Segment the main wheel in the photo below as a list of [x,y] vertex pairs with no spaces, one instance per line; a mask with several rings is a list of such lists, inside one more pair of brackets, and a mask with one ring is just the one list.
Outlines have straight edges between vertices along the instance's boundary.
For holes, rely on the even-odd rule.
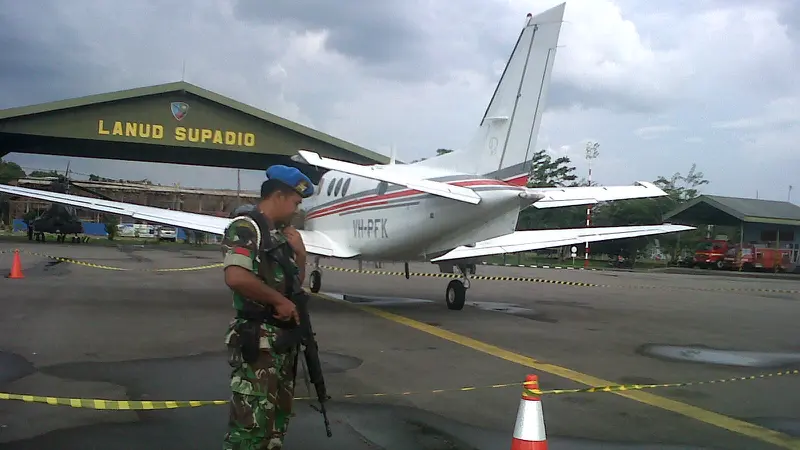
[[447,287],[446,294],[446,299],[447,307],[452,310],[459,310],[463,309],[465,302],[466,289],[460,280],[451,280]]
[[322,279],[321,281],[322,276],[320,271],[315,270],[311,272],[309,281],[310,285],[311,292],[316,293],[320,292],[321,285]]

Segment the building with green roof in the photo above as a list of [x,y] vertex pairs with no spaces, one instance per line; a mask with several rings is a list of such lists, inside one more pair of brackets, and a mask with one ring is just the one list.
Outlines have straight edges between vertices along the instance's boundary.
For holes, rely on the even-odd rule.
[[260,170],[277,163],[296,166],[314,178],[320,175],[315,170],[289,159],[300,149],[309,149],[326,156],[360,164],[388,163],[388,157],[188,83],[182,81],[23,107],[0,110],[0,156],[12,152],[179,164]]
[[729,226],[736,226],[740,228],[740,242],[745,243],[761,244],[774,248],[793,248],[793,262],[800,263],[800,206],[787,201],[780,201],[707,195],[701,195],[665,215],[663,221],[698,226],[706,225]]

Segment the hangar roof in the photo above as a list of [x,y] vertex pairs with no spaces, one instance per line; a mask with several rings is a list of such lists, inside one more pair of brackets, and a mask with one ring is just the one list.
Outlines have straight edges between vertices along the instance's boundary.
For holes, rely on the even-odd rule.
[[701,195],[663,216],[665,221],[674,220],[713,225],[737,225],[741,222],[800,226],[800,207],[790,202],[758,199],[729,197],[713,195]]

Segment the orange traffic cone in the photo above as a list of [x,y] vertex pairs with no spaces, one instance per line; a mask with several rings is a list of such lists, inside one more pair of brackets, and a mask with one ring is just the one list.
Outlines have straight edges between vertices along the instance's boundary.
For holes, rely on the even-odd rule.
[[23,279],[24,277],[21,267],[21,261],[18,249],[15,248],[13,261],[12,266],[10,273],[6,278],[17,279]]
[[546,450],[547,446],[544,419],[542,407],[539,395],[534,392],[539,389],[538,378],[536,375],[527,375],[519,407],[512,441],[511,450]]

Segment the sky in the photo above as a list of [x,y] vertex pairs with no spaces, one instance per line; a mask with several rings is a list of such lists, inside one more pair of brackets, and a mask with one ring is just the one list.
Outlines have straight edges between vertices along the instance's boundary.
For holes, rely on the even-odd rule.
[[[0,109],[176,81],[181,79],[386,155],[395,147],[398,158],[406,161],[434,155],[437,148],[459,148],[469,143],[528,13],[538,13],[561,3],[553,0],[350,0],[343,2],[312,0],[139,0],[135,2],[95,0],[0,0]],[[599,142],[599,157],[592,162],[592,180],[607,186],[688,172],[693,162],[709,181],[702,193],[786,201],[800,163],[800,78],[796,74],[796,61],[800,60],[800,2],[789,0],[568,0],[546,109],[536,146],[558,156],[569,156],[581,177],[589,170],[583,153],[587,141]],[[77,178],[92,173],[111,178],[142,179],[185,186],[236,188],[236,170],[70,158],[70,168]],[[10,153],[6,158],[28,169],[65,169],[68,158]],[[263,179],[262,171],[242,171],[242,189],[257,189]]]

